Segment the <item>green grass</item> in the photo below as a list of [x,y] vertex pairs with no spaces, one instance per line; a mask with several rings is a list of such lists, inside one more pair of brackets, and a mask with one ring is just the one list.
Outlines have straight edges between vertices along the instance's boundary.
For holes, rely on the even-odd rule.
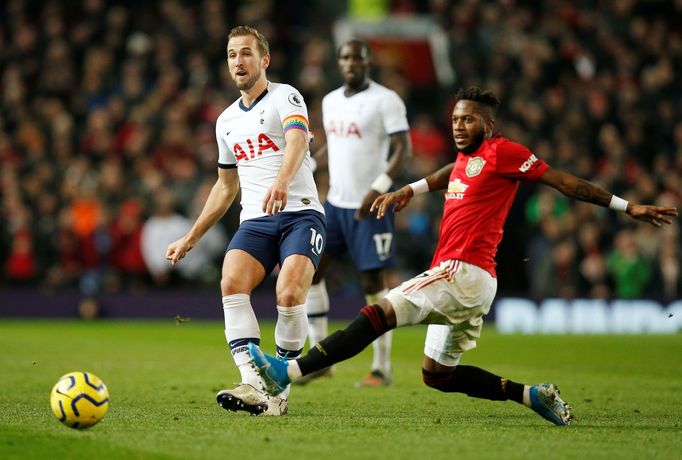
[[[386,389],[355,389],[352,384],[369,369],[371,350],[338,366],[335,377],[293,390],[287,417],[265,418],[225,412],[215,404],[214,393],[239,379],[224,342],[222,322],[146,322],[12,321],[0,320],[0,459],[66,458],[129,459],[141,458],[214,459],[328,459],[605,458],[681,458],[682,440],[682,335],[662,336],[501,336],[488,327],[476,350],[466,354],[463,363],[477,365],[517,381],[532,383],[549,380],[561,385],[563,398],[573,405],[577,419],[570,428],[555,427],[520,405],[471,399],[463,395],[441,394],[422,385],[420,367],[425,328],[396,330],[393,349],[395,385]],[[112,394],[111,410],[102,423],[81,432],[61,425],[50,412],[48,399],[51,387],[62,374],[75,370],[89,370],[104,380]],[[272,324],[262,324],[263,347],[273,350]]]

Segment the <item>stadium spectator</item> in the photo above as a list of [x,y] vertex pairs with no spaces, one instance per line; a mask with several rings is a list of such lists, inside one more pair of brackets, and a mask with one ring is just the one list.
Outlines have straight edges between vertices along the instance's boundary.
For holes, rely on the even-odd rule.
[[[252,21],[272,33],[276,73],[271,68],[270,78],[300,82],[319,142],[324,143],[319,107],[322,95],[337,85],[330,33],[334,20],[344,13],[344,2],[311,1],[302,12],[277,1],[229,2],[206,0],[199,2],[42,2],[40,16],[31,11],[36,2],[16,0],[0,4],[3,21],[0,30],[0,175],[15,164],[15,182],[2,181],[0,202],[15,195],[30,211],[43,233],[34,239],[38,277],[32,282],[51,285],[57,280],[75,287],[85,268],[77,264],[66,270],[54,263],[60,242],[59,217],[71,206],[72,167],[85,153],[79,149],[83,138],[88,149],[98,148],[89,135],[94,127],[105,134],[106,154],[121,157],[125,185],[101,203],[107,216],[114,215],[118,205],[128,199],[142,199],[145,217],[151,214],[155,188],[175,180],[148,160],[170,121],[163,114],[170,107],[190,107],[179,123],[192,140],[189,157],[196,180],[184,182],[176,209],[188,216],[193,192],[215,170],[212,127],[219,113],[239,96],[225,76],[224,36],[230,25]],[[588,12],[566,2],[551,8],[541,2],[418,2],[410,0],[390,3],[408,22],[412,14],[430,15],[445,29],[458,85],[486,85],[511,101],[499,114],[499,125],[508,136],[523,141],[553,165],[589,179],[620,194],[639,178],[648,177],[657,200],[670,193],[673,205],[680,202],[682,167],[682,99],[678,75],[682,64],[681,3],[637,0],[618,3],[616,15],[610,2],[595,3]],[[445,114],[432,119],[436,128],[447,138],[452,102],[433,94],[452,94],[451,88],[433,88],[425,92],[407,91],[405,102],[414,127],[418,113]],[[501,293],[525,294],[532,280],[525,274],[525,263],[511,251],[500,252]],[[503,245],[526,252],[527,235],[536,229],[523,218],[526,199],[534,193],[530,190],[513,206]],[[593,221],[604,230],[605,252],[622,224],[607,213],[596,213]],[[403,93],[406,80],[377,60],[378,82]],[[35,211],[37,202],[23,184],[36,182],[55,199],[41,214]],[[79,176],[99,183],[102,158],[95,156]],[[401,269],[414,274],[423,264],[399,253]],[[421,238],[409,229],[418,227],[398,225],[397,243]],[[413,164],[415,179],[438,167],[421,159]],[[438,200],[431,200],[421,211],[437,222]],[[17,208],[2,205],[1,220],[10,221]],[[648,296],[670,299],[658,282]],[[229,214],[221,225],[225,228],[236,227],[238,216]],[[668,270],[669,285],[680,285],[679,271]],[[0,263],[4,267],[8,253],[8,242],[0,250]],[[320,197],[326,193],[323,171],[319,173]],[[49,179],[35,169],[41,164],[51,171]],[[568,213],[575,214],[580,203],[570,203]],[[11,283],[3,271],[0,275],[0,284]],[[641,246],[645,236],[638,231],[635,237]],[[198,144],[208,130],[212,139]],[[656,261],[665,248],[657,247]],[[680,231],[674,237],[679,247]],[[521,109],[530,108],[530,117]]]

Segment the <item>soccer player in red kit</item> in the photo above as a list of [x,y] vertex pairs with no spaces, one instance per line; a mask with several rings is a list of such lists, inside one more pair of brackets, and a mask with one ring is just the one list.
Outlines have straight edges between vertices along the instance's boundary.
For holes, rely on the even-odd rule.
[[304,356],[295,360],[285,361],[265,354],[255,345],[249,347],[249,352],[269,393],[277,394],[292,380],[355,355],[386,331],[405,325],[428,324],[423,363],[423,380],[426,385],[443,392],[461,392],[473,397],[495,400],[512,400],[525,405],[556,425],[568,425],[573,417],[570,408],[560,397],[558,388],[552,384],[523,385],[476,367],[459,364],[462,353],[475,347],[481,331],[484,315],[488,313],[496,292],[495,256],[503,231],[503,227],[520,182],[540,182],[556,189],[566,196],[627,213],[633,218],[657,226],[671,222],[670,217],[677,216],[677,208],[642,205],[630,203],[582,179],[552,168],[523,146],[493,133],[494,117],[500,100],[492,93],[475,87],[459,91],[452,117],[453,138],[458,152],[454,162],[423,179],[378,197],[371,207],[380,219],[392,205],[396,213],[404,208],[415,194],[446,189],[444,209],[438,245],[430,269],[390,291],[378,304],[365,306],[356,319],[343,330],[337,331],[319,343]]

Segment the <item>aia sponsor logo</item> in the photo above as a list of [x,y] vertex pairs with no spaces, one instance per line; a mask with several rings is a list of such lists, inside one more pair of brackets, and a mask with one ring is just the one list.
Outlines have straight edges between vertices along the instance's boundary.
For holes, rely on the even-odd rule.
[[265,152],[269,150],[273,152],[279,151],[279,149],[275,143],[264,133],[260,133],[255,141],[249,138],[241,144],[235,143],[232,150],[233,150],[235,157],[237,161],[247,161],[261,156]]
[[327,127],[327,135],[329,136],[334,135],[347,138],[352,137],[362,138],[361,132],[356,123],[352,122],[348,123],[344,123],[343,121],[338,122],[331,120]]

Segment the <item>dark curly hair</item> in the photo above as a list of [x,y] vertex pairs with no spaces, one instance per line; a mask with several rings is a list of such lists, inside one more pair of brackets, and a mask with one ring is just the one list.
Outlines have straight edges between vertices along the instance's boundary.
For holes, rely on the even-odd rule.
[[473,101],[481,104],[490,109],[493,115],[495,114],[500,104],[500,99],[490,90],[483,90],[478,87],[472,86],[467,88],[461,88],[456,95],[456,101],[465,100]]

